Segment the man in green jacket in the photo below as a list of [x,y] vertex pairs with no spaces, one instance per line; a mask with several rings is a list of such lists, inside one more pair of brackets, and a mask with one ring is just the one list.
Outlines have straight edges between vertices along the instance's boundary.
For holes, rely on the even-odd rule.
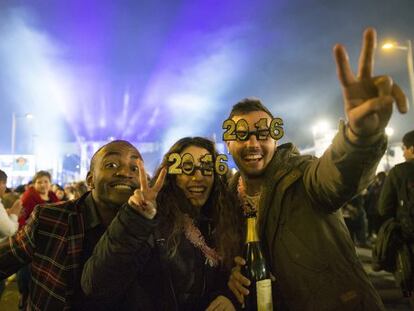
[[[261,132],[265,119],[268,127],[274,119],[272,113],[256,99],[245,99],[234,106],[229,117],[236,125],[239,120],[244,119],[239,125],[248,125],[248,129],[236,128],[236,134],[247,139],[227,140],[227,146],[241,172],[234,176],[231,185],[236,192],[245,189],[243,193],[256,208],[258,213],[258,231],[271,272],[275,278],[274,303],[279,309],[298,310],[385,310],[381,300],[368,279],[358,258],[339,209],[343,204],[366,187],[374,175],[376,167],[386,148],[385,128],[391,116],[394,101],[402,114],[408,109],[405,97],[400,88],[387,76],[372,77],[373,57],[376,41],[375,29],[366,29],[356,77],[352,72],[345,49],[342,45],[335,46],[334,51],[339,79],[342,86],[347,122],[340,122],[339,131],[331,145],[321,158],[299,155],[296,148],[290,143],[279,146],[269,133]],[[244,259],[236,258],[236,265],[229,281],[229,287],[242,304],[250,282],[239,272]]]

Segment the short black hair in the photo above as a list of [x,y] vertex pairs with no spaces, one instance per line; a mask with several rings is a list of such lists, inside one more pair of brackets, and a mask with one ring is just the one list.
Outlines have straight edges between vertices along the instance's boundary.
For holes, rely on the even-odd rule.
[[14,192],[21,194],[22,194],[24,193],[26,189],[25,190],[25,185],[21,185],[17,186],[14,190]]
[[403,136],[402,141],[404,145],[406,148],[410,148],[410,147],[414,146],[414,130],[407,133]]
[[3,170],[0,170],[0,181],[7,181],[8,176],[7,175]]
[[49,180],[50,182],[52,179],[51,174],[47,171],[42,170],[37,172],[36,172],[32,180],[33,183],[35,183],[37,179],[41,178],[42,177],[47,177]]
[[273,119],[274,117],[273,115],[268,108],[264,106],[260,99],[252,97],[248,97],[250,98],[245,98],[236,103],[232,108],[231,113],[230,111],[229,119],[236,115],[244,115],[250,112],[258,111],[262,111],[266,113]]
[[141,160],[143,160],[141,155],[137,148],[129,142],[125,140],[114,140],[100,147],[94,154],[91,159],[89,172],[90,171],[91,172],[93,170],[95,163],[97,155],[98,153],[99,155],[100,151],[109,145],[117,143],[120,143],[129,146],[133,148],[138,152],[139,158]]

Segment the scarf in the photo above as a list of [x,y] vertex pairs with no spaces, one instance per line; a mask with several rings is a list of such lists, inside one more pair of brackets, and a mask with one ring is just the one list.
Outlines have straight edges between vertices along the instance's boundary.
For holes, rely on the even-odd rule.
[[222,258],[220,256],[214,249],[209,247],[206,243],[204,238],[198,227],[194,224],[194,220],[187,214],[184,214],[184,234],[188,241],[201,251],[206,259],[207,263],[212,267],[218,267],[219,263]]

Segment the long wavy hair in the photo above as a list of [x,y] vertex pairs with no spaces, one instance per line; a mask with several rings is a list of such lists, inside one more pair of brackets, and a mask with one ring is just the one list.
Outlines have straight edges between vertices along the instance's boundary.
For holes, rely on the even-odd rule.
[[[228,188],[226,175],[220,175],[214,172],[214,181],[212,189],[208,199],[201,209],[201,212],[212,219],[213,231],[212,230],[213,246],[222,258],[222,263],[225,268],[230,269],[233,265],[233,258],[240,253],[242,242],[241,238],[243,230],[243,220],[235,196],[230,193]],[[165,182],[157,197],[158,212],[160,217],[160,228],[161,232],[166,238],[166,244],[169,256],[174,256],[176,252],[182,236],[184,225],[184,215],[187,214],[191,216],[195,214],[195,209],[182,191],[178,186],[176,182],[176,175],[167,174]],[[172,153],[180,153],[189,146],[194,146],[206,149],[212,155],[214,164],[218,155],[214,142],[205,138],[199,137],[186,137],[179,140],[170,148],[156,172],[152,181],[153,183],[158,176],[162,167],[168,166],[168,155]]]

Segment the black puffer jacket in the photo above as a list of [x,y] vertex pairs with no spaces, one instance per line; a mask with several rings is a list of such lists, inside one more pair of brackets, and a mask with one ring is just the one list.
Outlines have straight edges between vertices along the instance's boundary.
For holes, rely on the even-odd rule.
[[410,240],[414,240],[414,209],[413,211],[414,203],[414,159],[407,161],[399,164],[393,167],[386,178],[378,202],[378,206],[379,214],[386,219],[392,218],[393,217],[401,224],[403,232]]
[[[149,220],[142,217],[126,204],[120,211],[96,246],[93,255],[85,264],[82,276],[82,287],[86,295],[100,303],[103,310],[204,310],[224,287],[227,280],[227,275],[208,265],[203,254],[183,237],[173,258],[168,257],[164,242],[166,237],[162,236],[158,231],[157,220]],[[208,218],[201,218],[197,224],[206,239],[211,235],[211,226]]]

